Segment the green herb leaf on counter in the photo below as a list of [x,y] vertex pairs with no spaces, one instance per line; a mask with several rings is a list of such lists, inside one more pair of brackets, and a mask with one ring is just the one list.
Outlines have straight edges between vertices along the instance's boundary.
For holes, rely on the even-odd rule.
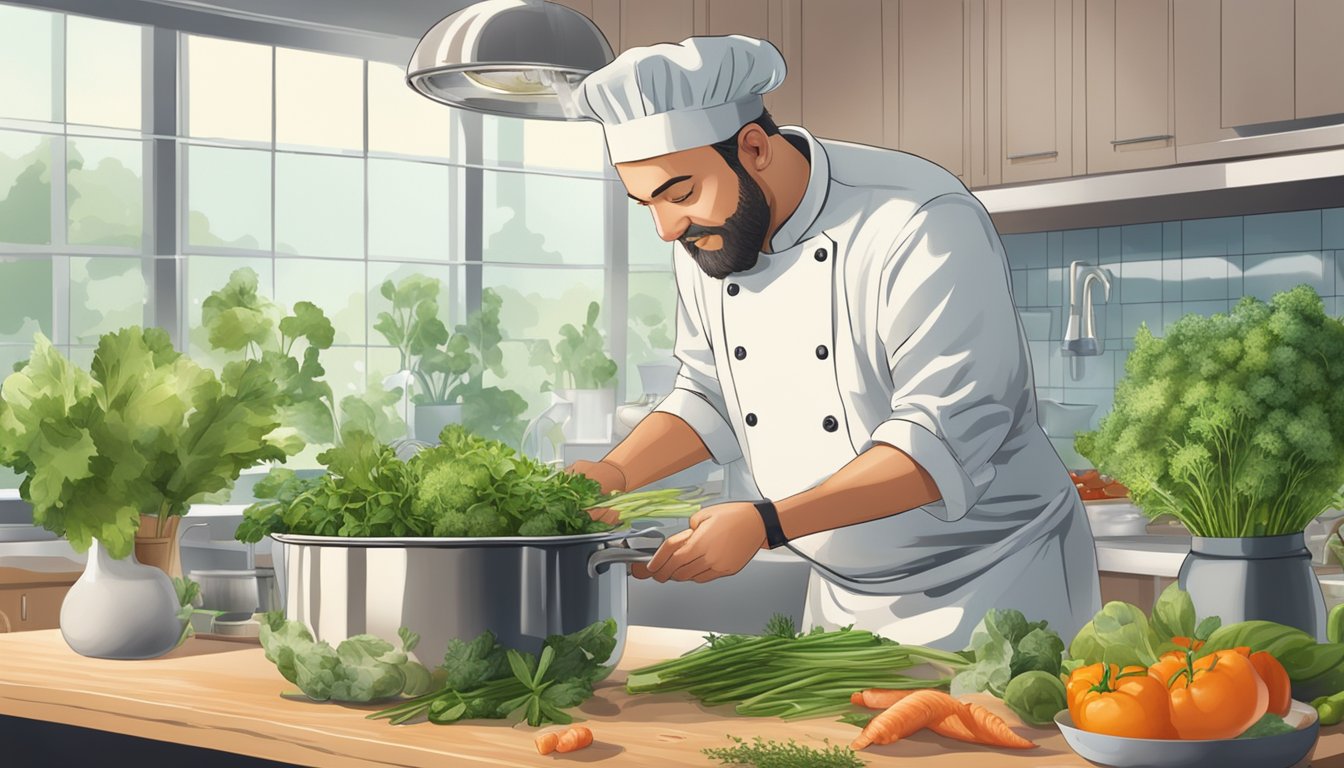
[[327,642],[317,642],[302,622],[285,620],[279,611],[266,613],[260,629],[260,640],[268,660],[275,664],[284,678],[298,686],[305,696],[316,701],[368,702],[396,696],[407,690],[408,679],[419,688],[430,674],[424,667],[406,655],[418,644],[418,636],[403,629],[399,632],[402,642],[400,649],[373,635],[358,635],[343,641],[334,650]]
[[791,739],[786,743],[768,742],[758,736],[749,744],[739,737],[728,736],[737,746],[722,748],[707,748],[701,751],[711,759],[729,766],[749,766],[753,768],[860,768],[867,764],[846,746],[827,744],[827,748],[821,750],[798,744]]
[[522,712],[527,723],[534,727],[549,723],[567,724],[573,720],[565,710],[579,705],[592,696],[594,685],[611,673],[606,663],[615,647],[616,623],[609,619],[568,635],[548,637],[539,657],[502,647],[488,630],[468,643],[455,640],[448,647],[436,690],[368,716],[372,719],[386,719],[397,725],[423,716],[435,724],[448,724],[467,719],[485,718],[504,719]]
[[873,712],[851,712],[841,716],[837,721],[855,726],[861,729],[866,727],[877,714]]

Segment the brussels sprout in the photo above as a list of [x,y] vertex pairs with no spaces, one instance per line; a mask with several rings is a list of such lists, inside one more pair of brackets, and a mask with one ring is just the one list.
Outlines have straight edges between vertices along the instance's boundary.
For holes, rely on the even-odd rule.
[[1009,682],[1004,693],[1003,700],[1024,722],[1036,726],[1046,726],[1051,724],[1055,715],[1062,710],[1067,709],[1066,688],[1058,676],[1039,670],[1031,670],[1018,675]]

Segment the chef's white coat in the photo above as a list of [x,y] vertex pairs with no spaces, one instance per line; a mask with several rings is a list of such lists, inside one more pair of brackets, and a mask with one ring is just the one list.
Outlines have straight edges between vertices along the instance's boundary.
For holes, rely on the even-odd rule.
[[938,166],[908,153],[816,139],[800,128],[781,129],[808,143],[812,173],[803,199],[752,269],[720,280],[708,277],[678,243],[674,258],[679,297],[676,354],[682,364],[674,391],[656,408],[687,421],[720,464],[743,460],[762,498],[778,500],[810,489],[878,442],[903,450],[933,477],[942,499],[901,514],[796,539],[788,546],[813,562],[804,625],[832,629],[851,624],[902,642],[961,650],[989,608],[1016,608],[1070,639],[1100,608],[1095,550],[1084,508],[1061,461],[1038,424],[1029,350],[1012,301],[1008,266],[1002,244],[984,208],[953,175]]

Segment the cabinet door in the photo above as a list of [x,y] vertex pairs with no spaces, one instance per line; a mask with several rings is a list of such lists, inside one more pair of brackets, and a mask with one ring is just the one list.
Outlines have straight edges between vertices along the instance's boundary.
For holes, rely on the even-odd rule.
[[801,59],[800,44],[801,0],[709,0],[706,14],[705,35],[720,35],[738,34],[770,41],[784,57],[788,69],[784,82],[777,88],[765,96],[766,107],[778,125],[796,124],[800,121],[801,105]]
[[0,619],[0,631],[5,631],[6,619],[11,632],[58,628],[59,622],[60,606],[70,586],[41,586],[39,587],[8,587],[0,590],[0,613],[4,614],[5,619]]
[[1294,0],[1223,0],[1221,10],[1222,106],[1222,126],[1226,128],[1294,119]]
[[802,7],[802,122],[815,136],[879,146],[883,144],[884,128],[883,48],[882,23],[883,4],[878,0],[835,0],[828,2],[805,2]]
[[989,31],[996,36],[999,59],[995,68],[999,82],[999,117],[1003,184],[1069,176],[1072,172],[1072,3],[1068,0],[994,0],[989,6]]
[[1176,122],[1175,129],[1179,162],[1186,162],[1181,147],[1216,142],[1237,137],[1236,132],[1223,127],[1221,100],[1222,63],[1221,8],[1220,0],[1182,0],[1174,4],[1173,22],[1176,92],[1180,94],[1175,107]]
[[1087,173],[1108,172],[1175,164],[1174,75],[1170,0],[1087,0],[1086,15]]
[[1295,115],[1298,119],[1344,113],[1344,3],[1339,0],[1297,0],[1296,6]]
[[959,1],[939,0],[901,0],[896,28],[896,45],[888,45],[888,53],[894,48],[899,58],[896,118],[888,108],[888,122],[895,122],[897,127],[894,138],[888,125],[887,144],[937,163],[966,182],[969,168],[969,107],[966,34],[967,24],[965,3]]
[[622,0],[620,7],[620,27],[621,51],[661,43],[672,43],[679,42],[695,34],[695,3],[691,0],[659,0],[655,3],[648,0]]

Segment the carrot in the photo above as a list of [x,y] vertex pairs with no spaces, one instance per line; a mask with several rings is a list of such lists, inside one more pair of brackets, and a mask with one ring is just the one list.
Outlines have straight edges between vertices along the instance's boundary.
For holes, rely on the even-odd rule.
[[590,745],[593,740],[593,735],[590,729],[581,725],[576,725],[571,727],[560,736],[555,751],[562,753],[572,752]]
[[948,716],[942,720],[930,725],[930,729],[940,736],[973,743],[983,743],[976,735],[966,721],[967,717],[965,710]]
[[1022,749],[1033,748],[1037,745],[1013,732],[1002,718],[974,703],[964,703],[966,714],[965,719],[980,742],[992,746]]
[[903,697],[871,720],[851,746],[856,751],[875,743],[888,744],[903,738],[959,712],[960,703],[945,692],[923,689]]
[[873,709],[885,709],[900,700],[904,698],[917,689],[890,689],[872,688],[857,692],[851,695],[851,703]]
[[560,735],[559,731],[550,731],[536,736],[535,742],[538,752],[542,755],[548,755],[556,750]]

